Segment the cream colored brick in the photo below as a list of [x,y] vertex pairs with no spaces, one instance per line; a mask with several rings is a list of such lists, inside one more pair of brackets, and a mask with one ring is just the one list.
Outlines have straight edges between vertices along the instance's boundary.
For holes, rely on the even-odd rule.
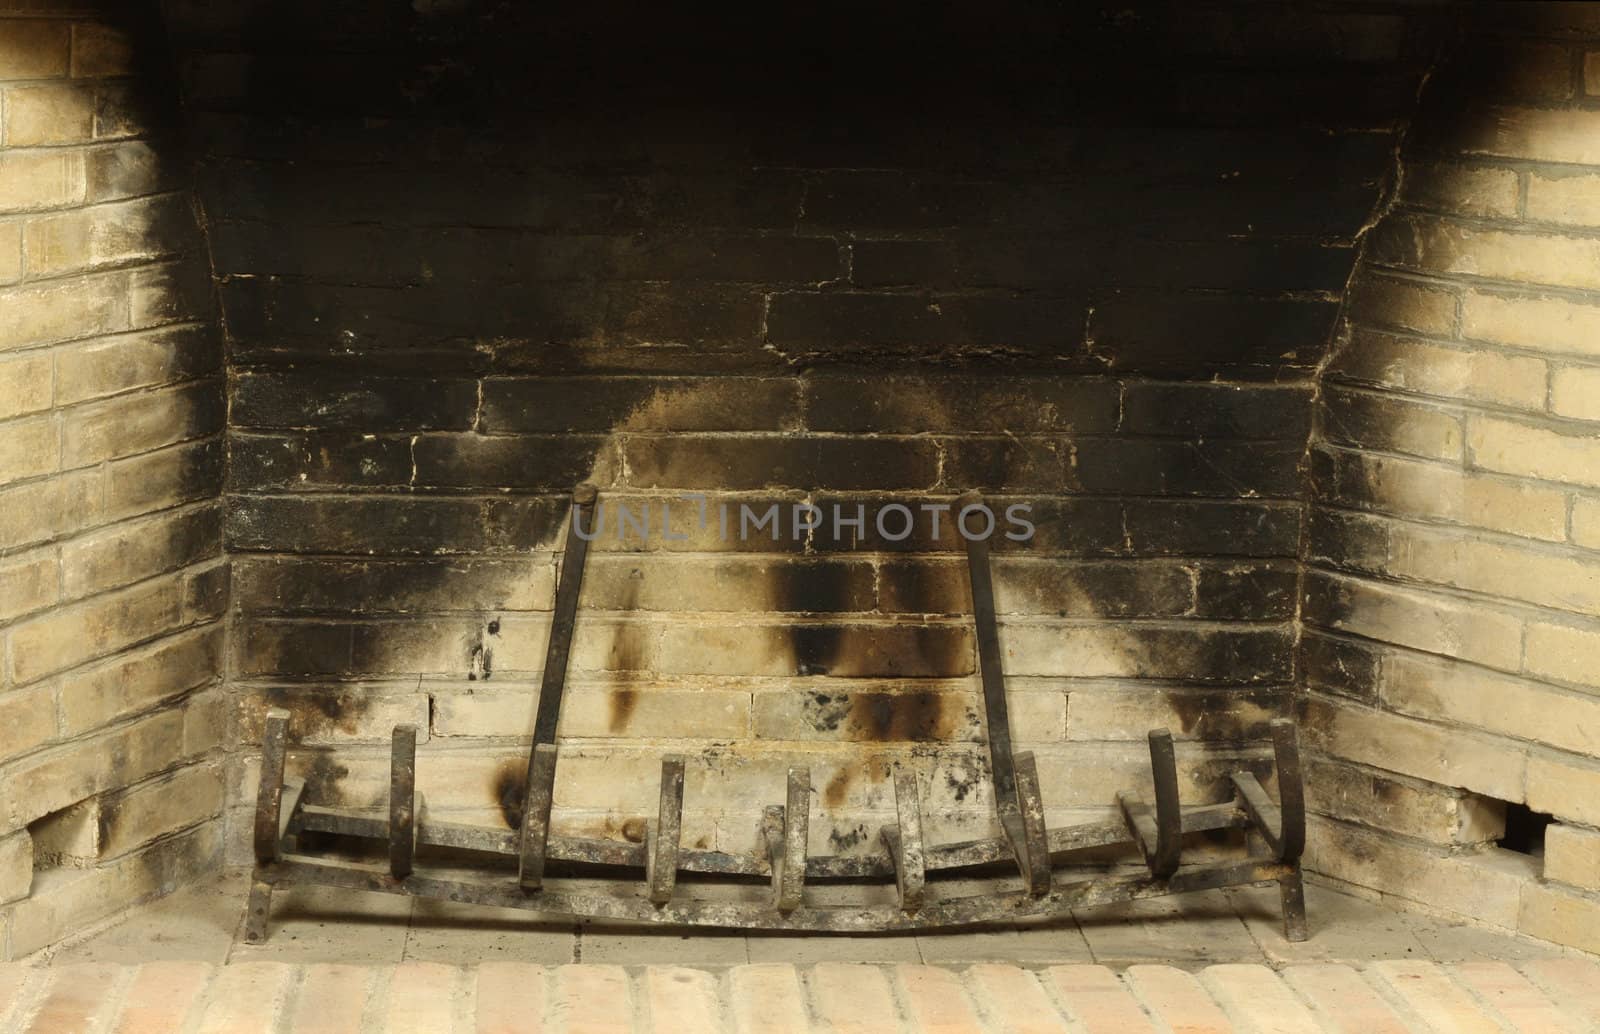
[[154,259],[177,252],[181,244],[178,234],[188,216],[184,198],[174,195],[101,204],[90,208],[35,218],[27,224],[25,241],[26,261],[30,276],[50,276],[107,265]]
[[1391,575],[1478,592],[1492,597],[1520,600],[1542,606],[1585,613],[1600,610],[1600,562],[1570,555],[1554,554],[1514,544],[1486,540],[1464,533],[1395,522],[1388,527],[1390,548],[1386,569]]
[[30,152],[0,152],[0,213],[33,211],[80,203],[85,199],[85,164],[81,152],[42,151]]
[[1600,549],[1600,499],[1579,497],[1574,500],[1572,514],[1572,539],[1575,544],[1588,549]]
[[1336,454],[1337,470],[1334,493],[1337,500],[1406,517],[1419,517],[1558,542],[1566,539],[1567,493],[1535,484],[1465,471],[1455,467],[1397,457],[1342,451]]
[[1498,106],[1486,109],[1475,121],[1471,135],[1461,143],[1464,151],[1510,157],[1585,165],[1600,165],[1600,110],[1541,109]]
[[180,327],[161,329],[88,342],[58,350],[55,355],[56,403],[64,406],[140,388],[153,387],[184,380],[217,369],[221,345],[208,327]]
[[12,147],[66,144],[88,142],[93,138],[95,107],[94,90],[74,84],[55,85],[17,86],[5,90],[0,102],[4,114],[3,135],[5,143]]
[[132,41],[126,32],[115,26],[96,22],[74,22],[72,28],[72,43],[71,76],[78,77],[126,76],[134,73]]
[[31,751],[53,740],[57,733],[54,689],[46,684],[0,693],[0,760],[6,760]]
[[[702,739],[735,739],[750,736],[750,692],[716,689],[680,689],[648,684],[618,683],[600,686],[569,685],[561,716],[562,735],[590,737],[627,736]],[[530,729],[536,696],[525,688],[436,694],[433,725],[440,736],[481,736],[502,734],[505,729]]]
[[46,541],[77,530],[95,521],[101,515],[102,479],[100,471],[82,471],[7,489],[0,489],[0,550],[13,549]]
[[1309,703],[1303,725],[1307,741],[1333,757],[1443,785],[1459,787],[1505,801],[1523,801],[1528,758],[1524,747],[1453,727],[1363,708],[1336,706],[1314,699]]
[[69,47],[69,22],[7,18],[0,33],[0,80],[34,79],[59,77],[67,74]]
[[1456,319],[1458,296],[1456,292],[1414,282],[1371,276],[1360,276],[1352,286],[1350,293],[1349,310],[1352,320],[1361,323],[1395,327],[1435,336],[1452,336]]
[[96,598],[81,604],[65,607],[15,627],[11,633],[11,671],[17,683],[25,683],[107,655],[142,640],[150,639],[174,629],[180,617],[181,594],[176,579],[168,579]]
[[220,555],[222,546],[221,505],[204,505],[123,524],[73,540],[62,547],[61,560],[62,591],[67,599],[76,599],[127,585]]
[[1581,420],[1600,421],[1600,368],[1578,367],[1554,369],[1551,383],[1550,410],[1557,415]]
[[74,736],[106,724],[119,717],[143,711],[158,702],[190,691],[217,678],[222,668],[223,630],[214,627],[176,635],[135,651],[126,651],[107,663],[63,678],[60,684],[61,713],[66,736]]
[[1452,163],[1413,163],[1407,166],[1401,187],[1400,198],[1404,204],[1444,209],[1454,213],[1487,217],[1515,218],[1517,213],[1518,179],[1516,172],[1510,169]]
[[215,438],[114,462],[109,467],[105,490],[105,518],[121,519],[217,495],[221,479],[221,443]]
[[1516,929],[1523,888],[1537,880],[1537,862],[1530,857],[1497,849],[1471,853],[1454,853],[1313,816],[1309,819],[1307,851],[1302,861],[1308,869],[1347,883],[1368,888],[1503,929]]
[[1549,429],[1492,417],[1475,415],[1468,419],[1468,442],[1472,464],[1479,468],[1503,473],[1587,486],[1600,486],[1600,438],[1565,434]]
[[1600,831],[1556,822],[1545,830],[1544,878],[1590,891],[1600,891]]
[[1517,297],[1472,291],[1463,300],[1463,333],[1465,337],[1562,355],[1600,356],[1600,307],[1560,298]]
[[1502,836],[1504,829],[1504,809],[1490,804],[1486,797],[1455,791],[1444,791],[1425,783],[1414,783],[1386,773],[1318,757],[1305,758],[1305,784],[1309,811],[1346,822],[1390,831],[1443,846],[1486,843]]
[[59,566],[54,549],[49,549],[0,560],[0,623],[40,610],[56,602],[59,597]]
[[[412,724],[418,727],[420,743],[429,740],[429,696],[417,691],[414,679],[408,684],[375,684],[349,683],[254,687],[240,694],[235,703],[235,727],[238,737],[249,744],[262,741],[267,710],[280,707],[290,712],[289,737],[298,744],[317,744],[359,741],[389,743],[393,727],[400,724]],[[532,729],[531,709],[524,722],[482,731],[478,735],[503,736],[510,729]],[[565,726],[567,696],[563,700],[562,735],[570,735]],[[529,686],[526,692],[537,693],[537,688]]]
[[99,858],[116,858],[154,840],[220,815],[224,802],[221,774],[215,764],[190,766],[166,777],[142,784],[132,790],[102,801],[98,822]]
[[13,283],[22,277],[23,269],[21,245],[23,226],[18,221],[9,223],[0,223],[0,284]]
[[50,473],[59,469],[60,445],[59,427],[54,417],[47,414],[0,424],[0,485]]
[[1319,577],[1310,581],[1305,611],[1307,621],[1360,636],[1441,655],[1457,657],[1504,670],[1517,670],[1521,657],[1522,623],[1477,601],[1465,602],[1445,595],[1373,582]]
[[6,323],[0,327],[0,351],[98,335],[128,328],[129,319],[128,282],[126,273],[113,272],[36,285],[24,285],[0,289],[0,307],[7,315]]
[[38,818],[108,790],[126,786],[184,759],[185,715],[166,710],[103,735],[78,739],[42,752],[12,766],[6,780],[0,784],[0,814],[7,828],[19,828]]
[[1419,218],[1412,220],[1414,254],[1408,258],[1421,269],[1524,283],[1588,289],[1600,288],[1600,239],[1543,232],[1486,229],[1439,219]]
[[202,382],[175,388],[123,396],[76,408],[66,414],[62,432],[63,463],[72,468],[145,452],[216,430],[220,417],[219,386],[214,382]]
[[1565,690],[1455,662],[1394,654],[1384,657],[1379,697],[1392,709],[1415,716],[1448,721],[1577,752],[1600,754],[1600,697]]
[[1465,399],[1530,409],[1544,409],[1547,373],[1544,362],[1532,357],[1443,347],[1372,331],[1357,330],[1331,367],[1341,377],[1415,393],[1453,399]]
[[34,850],[32,838],[25,829],[0,838],[0,905],[25,898],[30,890],[33,874]]
[[1585,685],[1600,686],[1600,631],[1563,625],[1534,622],[1528,625],[1524,669],[1532,674]]
[[1569,171],[1535,171],[1530,173],[1526,206],[1526,218],[1535,221],[1586,227],[1600,226],[1600,174],[1576,169]]
[[48,409],[51,405],[53,386],[50,356],[46,355],[26,355],[0,362],[0,421]]
[[1591,953],[1600,953],[1600,896],[1546,884],[1530,883],[1524,888],[1518,926],[1519,931],[1527,935]]
[[1600,768],[1594,767],[1594,762],[1581,763],[1576,759],[1567,762],[1556,755],[1534,755],[1529,758],[1527,774],[1527,805],[1534,811],[1552,815],[1559,820],[1568,820],[1588,825],[1600,825]]
[[167,840],[99,869],[53,869],[38,875],[30,898],[14,907],[11,929],[12,955],[22,955],[57,942],[94,921],[199,877],[214,868],[220,851],[220,826],[214,824]]

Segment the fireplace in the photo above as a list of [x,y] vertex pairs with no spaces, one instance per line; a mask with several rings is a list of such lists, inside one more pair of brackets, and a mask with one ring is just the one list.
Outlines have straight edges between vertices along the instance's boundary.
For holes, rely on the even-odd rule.
[[1184,804],[1225,801],[1240,770],[1273,784],[1272,721],[1294,718],[1305,753],[1309,870],[1323,881],[1593,951],[1600,947],[1600,707],[1593,682],[1600,472],[1594,331],[1600,330],[1600,18],[1594,5],[1130,6],[988,19],[928,10],[755,18],[692,26],[623,4],[558,15],[470,1],[350,7],[169,2],[142,11],[0,3],[0,709],[0,890],[11,957],[208,872],[248,863],[266,714],[287,711],[287,769],[321,805],[383,809],[395,724],[417,728],[416,780],[437,820],[516,829],[573,485],[593,483],[610,506],[590,548],[560,725],[554,832],[638,845],[655,815],[662,756],[687,756],[684,848],[762,859],[761,817],[797,763],[811,771],[813,853],[875,858],[896,815],[895,770],[914,776],[930,840],[998,836],[967,568],[944,508],[971,490],[996,504],[993,573],[1013,736],[1036,759],[1050,827],[1106,820],[1121,789],[1150,793],[1148,730],[1170,730]]

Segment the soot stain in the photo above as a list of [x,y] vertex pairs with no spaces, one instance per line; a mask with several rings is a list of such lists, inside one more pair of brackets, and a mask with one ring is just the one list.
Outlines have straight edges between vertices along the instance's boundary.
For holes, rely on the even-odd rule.
[[800,626],[790,629],[790,641],[797,675],[828,675],[843,657],[844,629],[832,626]]
[[266,694],[267,708],[281,708],[291,712],[296,740],[304,740],[335,732],[354,734],[357,730],[360,717],[368,710],[368,703],[363,694],[338,690],[323,690],[306,693],[284,688],[272,688]]
[[841,830],[837,828],[830,831],[828,838],[831,850],[836,854],[842,854],[854,848],[867,841],[869,837],[866,827],[862,824],[848,830]]
[[837,731],[849,715],[850,709],[849,697],[844,694],[832,694],[819,692],[807,696],[803,705],[806,721],[819,732],[830,732]]
[[520,829],[525,804],[526,788],[526,763],[517,759],[508,759],[497,768],[491,784],[491,795],[508,828]]
[[772,569],[770,591],[776,610],[788,612],[834,613],[860,609],[863,602],[859,597],[858,588],[855,583],[858,573],[852,565],[825,563],[793,563],[779,565]]
[[851,768],[841,768],[828,782],[824,791],[824,803],[831,808],[840,807],[845,802],[848,791],[853,780],[853,774]]
[[850,727],[856,738],[877,742],[894,741],[926,742],[948,738],[951,724],[946,714],[942,694],[926,690],[901,693],[862,693],[854,695],[851,707]]
[[629,723],[638,704],[638,691],[631,689],[618,689],[611,693],[609,699],[609,730],[614,733],[623,731]]
[[981,777],[977,772],[970,771],[964,767],[953,767],[945,770],[946,786],[956,803],[964,802],[977,786]]

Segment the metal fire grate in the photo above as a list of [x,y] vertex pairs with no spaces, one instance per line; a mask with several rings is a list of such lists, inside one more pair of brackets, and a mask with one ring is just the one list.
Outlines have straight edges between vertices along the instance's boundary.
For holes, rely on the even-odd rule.
[[[558,754],[555,738],[588,543],[575,529],[594,512],[598,492],[585,484],[575,491],[538,705],[520,830],[500,830],[429,820],[415,785],[416,727],[402,724],[393,731],[388,816],[320,807],[303,800],[303,784],[284,780],[288,713],[274,709],[267,717],[254,831],[255,871],[246,920],[246,940],[264,941],[274,886],[316,884],[522,909],[541,913],[665,925],[849,933],[936,928],[1064,914],[1077,907],[1264,882],[1279,884],[1287,939],[1307,938],[1300,859],[1305,833],[1303,786],[1294,725],[1284,718],[1270,723],[1281,803],[1274,803],[1249,771],[1232,775],[1233,800],[1222,804],[1181,809],[1172,736],[1162,728],[1148,733],[1155,792],[1153,807],[1130,790],[1116,795],[1122,819],[1048,830],[1032,752],[1013,753],[986,540],[966,541],[994,792],[1002,837],[938,845],[925,843],[916,779],[908,769],[894,771],[897,822],[881,829],[881,855],[808,857],[809,769],[788,770],[786,802],[766,808],[762,823],[765,859],[680,846],[686,758],[668,755],[662,762],[658,818],[648,823],[644,844],[552,835],[550,817]],[[946,898],[929,892],[928,873],[1014,863],[1023,889]],[[898,903],[824,906],[806,900],[807,881],[879,879],[893,877]],[[1226,828],[1253,832],[1243,859],[1183,865],[1183,835]],[[388,843],[388,867],[312,853],[299,842],[319,832]],[[1062,858],[1078,850],[1117,845],[1135,845],[1148,870],[1132,875],[1106,874]],[[680,873],[709,874],[740,882],[770,879],[771,891],[729,900],[693,895],[676,886]],[[515,878],[486,864],[474,870],[418,865],[420,847],[498,855],[516,864]],[[583,880],[545,877],[550,862],[566,865]],[[982,500],[969,492],[961,508]]]

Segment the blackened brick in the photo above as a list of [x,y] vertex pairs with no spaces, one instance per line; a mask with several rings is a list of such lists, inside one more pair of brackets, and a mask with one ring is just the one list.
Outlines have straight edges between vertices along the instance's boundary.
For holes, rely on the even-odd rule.
[[1309,431],[1311,400],[1310,388],[1255,385],[1191,384],[1133,382],[1126,389],[1123,429],[1129,433],[1205,437],[1252,438],[1303,441]]
[[474,434],[441,434],[419,436],[412,447],[416,485],[429,487],[513,489],[520,492],[561,492],[587,480],[603,484],[610,482],[612,451],[603,439],[591,436],[486,436]]
[[1080,352],[1083,338],[1083,303],[1073,298],[885,295],[858,293],[787,293],[774,296],[768,313],[766,338],[773,346],[792,354],[818,354],[844,359],[880,351],[901,354],[972,350],[999,354],[1066,355]]
[[571,502],[565,498],[487,499],[392,496],[346,497],[242,495],[229,499],[226,526],[229,549],[357,555],[443,555],[481,553],[498,554],[514,553],[554,540]]
[[235,433],[228,438],[230,488],[236,492],[268,489],[311,490],[344,487],[390,487],[406,485],[411,479],[412,462],[410,442],[406,437],[382,437],[337,432],[327,433],[271,435]]
[[636,487],[739,490],[772,487],[858,489],[932,488],[938,478],[938,452],[933,442],[914,439],[779,438],[768,437],[716,438],[683,435],[663,438],[628,438],[622,447],[629,483]]
[[1120,386],[1112,380],[1095,378],[984,376],[904,376],[900,375],[819,376],[807,382],[805,425],[814,430],[871,432],[990,431],[1011,433],[1114,430],[1118,417]]
[[1256,564],[1230,564],[1221,566],[1206,565],[1200,567],[1196,575],[1196,596],[1195,615],[1201,617],[1249,621],[1286,619],[1293,616],[1296,608],[1297,572],[1290,567]]
[[491,433],[511,431],[609,431],[620,428],[643,431],[696,431],[781,430],[798,426],[800,382],[792,378],[684,378],[619,376],[572,378],[554,377],[494,378],[484,381],[480,430]]
[[1139,296],[1123,294],[1096,303],[1088,325],[1094,353],[1106,357],[1114,369],[1207,376],[1226,371],[1265,375],[1287,368],[1312,368],[1327,349],[1337,306],[1335,302],[1217,296]]
[[1304,446],[1294,442],[1246,442],[1223,440],[1180,441],[1157,439],[1098,438],[1077,440],[1075,448],[1074,483],[1082,492],[1138,495],[1189,495],[1233,498],[1240,496],[1297,497],[1300,483],[1299,468]]
[[1295,503],[1233,502],[1229,501],[1181,502],[1174,500],[1129,500],[1126,514],[1129,548],[1138,555],[1202,555],[1292,557],[1297,553],[1300,528],[1300,506]]

